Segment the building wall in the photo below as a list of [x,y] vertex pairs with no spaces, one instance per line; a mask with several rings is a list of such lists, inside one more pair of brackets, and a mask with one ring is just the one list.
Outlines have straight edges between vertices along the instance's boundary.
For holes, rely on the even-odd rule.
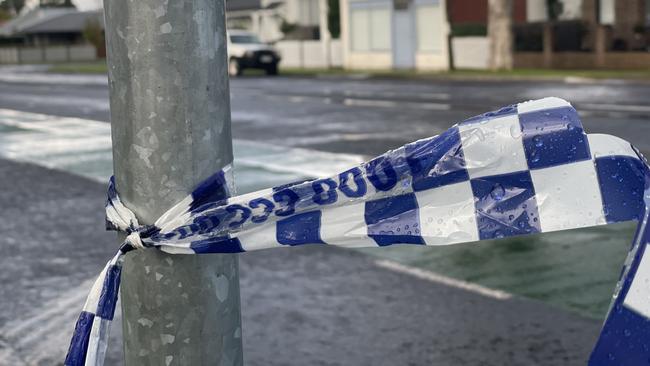
[[487,21],[487,0],[451,0],[448,2],[449,12],[449,20],[452,24],[459,23],[478,23],[485,24]]
[[[341,38],[343,49],[343,64],[345,68],[352,69],[388,69],[392,67],[392,55],[389,49],[381,51],[360,51],[353,48],[353,42],[351,32],[351,13],[350,8],[355,2],[359,4],[360,0],[340,0],[341,30]],[[377,4],[374,8],[379,9],[388,7],[389,2],[383,2],[383,4]]]
[[[281,68],[323,68],[327,67],[325,58],[323,52],[323,46],[320,40],[286,40],[275,43],[275,47],[282,53],[282,59],[280,65]],[[342,67],[341,44],[340,40],[332,40],[330,43],[330,67]]]
[[389,69],[393,67],[392,56],[391,52],[375,52],[371,53],[363,52],[349,52],[345,60],[345,69],[374,70]]
[[614,13],[615,25],[613,26],[611,36],[613,40],[619,39],[625,42],[628,50],[633,49],[637,49],[641,46],[641,42],[635,36],[635,27],[645,24],[646,6],[646,0],[627,0],[625,1],[616,1],[614,8],[615,15]]
[[[562,7],[563,11],[559,16],[559,20],[580,20],[580,19],[594,22],[596,18],[596,1],[600,1],[605,17],[609,14],[610,5],[613,5],[616,0],[562,0]],[[546,21],[548,17],[546,1],[536,0],[526,0],[527,4],[527,22],[539,22]],[[618,2],[621,3],[627,2],[628,0],[620,1]]]
[[[488,0],[450,0],[446,3],[449,9],[449,21],[451,24],[474,23],[483,24],[487,24],[487,16],[488,10],[487,6]],[[526,22],[527,16],[527,0],[514,0],[513,7],[513,20],[517,23],[521,23]],[[543,3],[543,0],[528,0],[528,2],[533,1],[537,3]]]
[[526,20],[529,22],[539,22],[547,20],[547,15],[546,2],[538,0],[526,0]]
[[[419,70],[447,70],[450,68],[449,61],[449,51],[448,36],[450,33],[450,26],[447,19],[448,17],[447,1],[435,1],[415,0],[416,26],[416,36],[418,40],[416,44],[415,67]],[[432,17],[437,18],[437,21],[428,19]],[[428,38],[423,38],[423,35],[428,35]]]
[[315,26],[319,24],[319,17],[318,0],[284,0],[284,7],[285,9],[282,16],[287,22],[298,25],[305,26]]
[[[646,0],[601,0],[601,9],[600,14],[597,14],[596,0],[584,0],[582,5],[583,15],[583,19],[587,24],[590,29],[594,29],[598,24],[598,20],[600,17],[601,24],[607,27],[606,36],[606,49],[610,49],[618,38],[626,43],[628,50],[635,50],[643,47],[646,41],[643,37],[639,37],[635,32],[635,27],[641,25],[650,26],[650,1]],[[595,35],[593,31],[586,34],[585,41],[590,49],[594,49]]]
[[[558,18],[561,20],[572,20],[581,19],[583,15],[582,12],[582,4],[583,0],[563,0],[563,11]],[[603,2],[610,1],[608,0],[600,0]]]
[[403,34],[398,34],[396,26],[396,12],[394,3],[390,0],[341,0],[340,6],[341,18],[341,33],[343,52],[344,67],[351,69],[389,69],[398,65],[395,59],[395,47],[398,42],[409,42],[412,53],[406,58],[412,58],[414,68],[422,70],[444,70],[449,68],[447,36],[449,32],[449,27],[446,16],[445,0],[413,0],[403,3],[398,3],[402,16],[408,16],[412,34],[407,40]]
[[458,69],[488,69],[489,65],[489,41],[487,37],[454,37],[452,40],[452,46],[454,67]]
[[280,5],[267,9],[265,8],[277,2],[276,0],[262,0],[261,5],[263,9],[256,9],[232,11],[227,13],[227,27],[233,29],[243,29],[257,34],[260,39],[265,42],[274,42],[283,39],[285,36],[281,30],[283,21],[301,27],[316,27],[319,23],[319,17],[318,0],[282,0]]

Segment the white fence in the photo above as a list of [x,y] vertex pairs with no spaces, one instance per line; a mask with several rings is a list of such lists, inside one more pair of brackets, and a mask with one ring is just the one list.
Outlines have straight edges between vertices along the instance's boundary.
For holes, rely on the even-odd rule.
[[57,46],[35,47],[0,47],[0,64],[26,64],[35,63],[58,62],[81,61],[92,61],[97,59],[95,48],[91,45],[74,45],[72,46]]
[[[306,41],[297,40],[293,41],[281,41],[276,43],[275,47],[281,52],[282,58],[280,65],[281,68],[323,68],[327,67],[326,59],[323,53],[323,48],[320,40],[308,40]],[[342,48],[340,40],[332,40],[330,43],[330,67],[342,67]]]
[[487,69],[489,65],[489,41],[487,37],[454,37],[452,40],[452,47],[454,67],[458,69]]
[[[56,62],[83,61],[92,61],[97,59],[95,48],[91,45],[76,45],[74,46],[19,47],[0,47],[0,64],[22,64]],[[281,68],[327,68],[322,46],[319,40],[311,40],[303,41],[297,40],[295,41],[281,41],[275,44],[282,55]],[[332,40],[330,44],[330,67],[343,67],[341,40]]]

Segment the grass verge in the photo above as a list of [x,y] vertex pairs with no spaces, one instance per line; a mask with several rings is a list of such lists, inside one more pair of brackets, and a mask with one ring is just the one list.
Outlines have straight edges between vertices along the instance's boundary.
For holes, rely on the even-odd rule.
[[650,70],[579,70],[517,69],[509,71],[466,70],[438,71],[388,70],[355,70],[333,69],[304,69],[282,68],[281,73],[285,75],[306,76],[347,76],[352,77],[408,79],[440,79],[463,80],[565,80],[570,78],[577,79],[591,79],[602,80],[611,79],[645,81],[650,82]]
[[[279,71],[282,75],[308,77],[323,76],[361,78],[416,79],[484,80],[551,80],[588,79],[603,80],[607,79],[630,80],[650,82],[650,69],[646,70],[560,70],[538,69],[516,69],[511,71],[457,70],[439,72],[427,71],[399,70],[346,70],[338,68],[330,69],[309,69],[283,68]],[[107,73],[107,67],[105,61],[55,64],[48,71],[54,73],[74,73],[78,74],[101,73]],[[246,70],[244,75],[261,75],[262,73],[255,70]]]

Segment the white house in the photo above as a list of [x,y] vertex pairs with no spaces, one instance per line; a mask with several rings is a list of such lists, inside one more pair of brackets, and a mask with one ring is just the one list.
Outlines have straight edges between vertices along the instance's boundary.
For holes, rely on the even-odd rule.
[[448,24],[445,0],[340,0],[341,24],[341,32],[343,51],[344,67],[350,69],[391,69],[444,70],[449,69],[449,57],[448,36],[450,28]]
[[298,33],[300,39],[312,39],[316,38],[319,21],[319,15],[318,0],[227,0],[226,4],[227,14],[227,24],[229,28],[243,29],[256,33],[261,40],[267,42],[277,41],[285,37],[282,26],[294,28],[293,33]]

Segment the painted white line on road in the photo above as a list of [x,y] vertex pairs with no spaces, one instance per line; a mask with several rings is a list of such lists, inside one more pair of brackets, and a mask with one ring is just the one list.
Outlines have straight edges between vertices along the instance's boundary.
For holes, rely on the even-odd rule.
[[564,78],[564,82],[568,84],[594,84],[617,85],[624,85],[628,82],[626,80],[612,79],[600,79],[584,77],[574,76],[569,76]]
[[[345,90],[342,94],[348,97],[365,98],[369,99],[377,97],[388,98],[403,97],[401,98],[408,97],[422,99],[450,100],[450,94],[447,93],[437,92],[408,93],[402,92],[368,92]],[[326,94],[334,94],[336,93],[330,92]]]
[[[85,119],[55,116],[4,109],[0,109],[0,157],[29,162],[49,168],[57,169],[81,175],[105,183],[112,173],[111,134],[109,123]],[[328,177],[362,163],[365,159],[363,155],[333,153],[301,148],[288,147],[286,139],[282,144],[275,145],[252,141],[235,139],[233,144],[237,157],[235,161],[236,166],[275,173],[295,175],[299,178],[318,177]],[[10,129],[2,132],[3,127]]]
[[304,102],[306,98],[303,96],[290,96],[289,99],[290,102],[296,103],[300,103]]
[[344,105],[350,106],[373,107],[395,108],[399,105],[397,102],[388,100],[377,100],[363,99],[345,98],[343,102]]
[[650,106],[644,105],[634,105],[612,104],[607,104],[599,103],[601,104],[585,103],[579,103],[578,111],[582,108],[587,109],[599,111],[616,112],[635,112],[650,113]]
[[72,331],[71,327],[79,313],[80,307],[86,297],[87,292],[95,279],[86,281],[71,289],[61,293],[56,297],[49,300],[37,307],[33,307],[30,312],[23,313],[20,318],[15,319],[0,328],[0,333],[5,343],[0,348],[0,364],[17,366],[28,365],[52,364],[57,361],[63,359]]
[[368,107],[393,108],[404,108],[406,107],[414,109],[435,110],[448,110],[452,107],[447,103],[438,103],[416,102],[405,102],[389,100],[365,99],[345,98],[342,103],[347,106]]
[[428,110],[449,110],[451,109],[451,105],[446,103],[417,103],[409,102],[411,103],[406,103],[405,106],[413,108],[416,108]]
[[6,66],[0,67],[0,82],[22,83],[68,85],[97,85],[104,86],[108,85],[108,78],[106,74],[71,74],[51,73],[47,72],[50,67],[49,65],[18,65],[14,66]]
[[46,96],[18,93],[14,93],[10,95],[4,93],[1,100],[4,102],[13,102],[18,105],[23,104],[33,107],[37,106],[41,107],[45,106],[70,107],[73,103],[78,106],[83,113],[102,112],[109,111],[110,106],[108,100],[88,97],[75,97],[73,102],[69,96],[60,96],[50,95]]
[[404,265],[390,260],[376,260],[375,264],[379,267],[399,273],[406,274],[417,278],[436,283],[466,291],[494,299],[501,300],[507,300],[512,298],[512,295],[504,291],[492,289],[476,284],[452,278],[422,269]]

